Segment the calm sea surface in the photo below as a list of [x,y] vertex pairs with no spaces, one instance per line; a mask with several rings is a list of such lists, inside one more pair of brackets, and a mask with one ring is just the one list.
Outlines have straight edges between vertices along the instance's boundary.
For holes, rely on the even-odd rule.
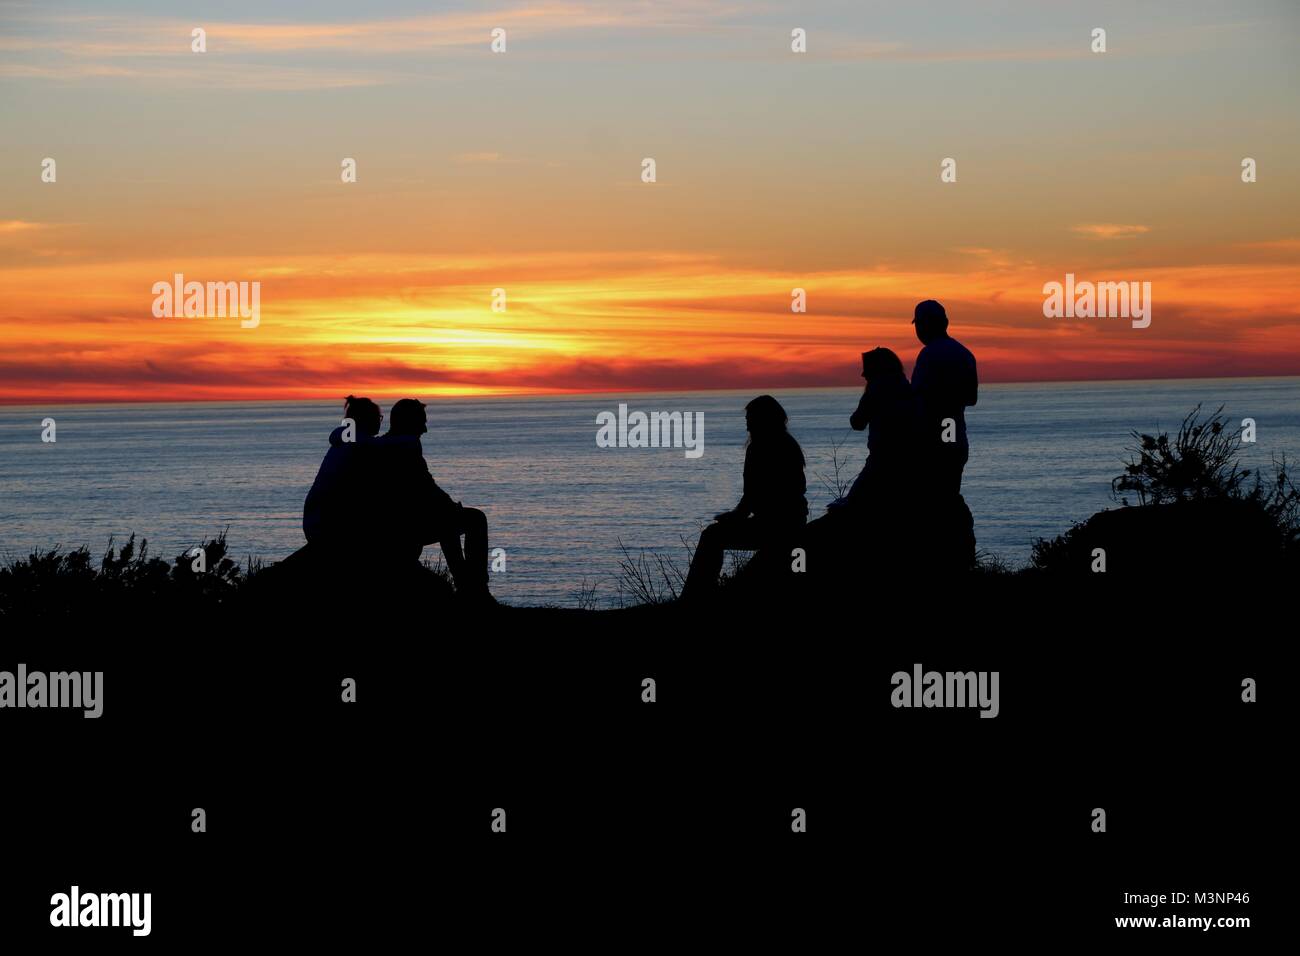
[[[739,499],[744,437],[743,406],[752,393],[700,393],[434,401],[424,448],[435,477],[455,498],[488,512],[493,546],[507,549],[507,571],[494,575],[493,591],[507,603],[571,605],[585,578],[603,603],[615,602],[619,543],[686,556],[679,536],[693,540],[702,522]],[[191,403],[175,404],[0,407],[0,558],[16,558],[35,548],[89,546],[98,557],[111,535],[121,541],[133,532],[149,539],[151,553],[169,558],[226,528],[235,555],[280,559],[302,545],[301,504],[341,413],[337,403]],[[1109,480],[1120,472],[1130,429],[1174,428],[1196,403],[1257,422],[1258,442],[1244,447],[1243,461],[1252,468],[1282,454],[1300,461],[1300,378],[983,386],[978,407],[967,412],[972,453],[962,488],[975,517],[979,546],[1016,564],[1027,561],[1032,538],[1053,535],[1109,505]],[[840,440],[854,474],[865,458],[865,437],[846,426],[859,393],[851,388],[777,391],[808,458],[809,497],[814,517],[832,496],[817,476],[831,473],[833,445]],[[688,460],[681,449],[603,449],[595,446],[596,414],[621,402],[633,410],[704,412],[704,456]],[[48,415],[57,421],[57,443],[41,443],[41,420]]]

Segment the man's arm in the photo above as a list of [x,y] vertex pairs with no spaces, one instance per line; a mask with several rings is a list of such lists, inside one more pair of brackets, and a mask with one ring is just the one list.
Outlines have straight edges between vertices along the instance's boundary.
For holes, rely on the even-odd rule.
[[752,512],[753,506],[750,477],[752,464],[751,457],[754,453],[752,447],[746,450],[743,474],[743,492],[740,500],[733,509],[718,516],[720,521],[725,518],[741,518],[749,516]]
[[928,372],[929,358],[924,347],[918,354],[914,364],[910,381],[913,389],[918,395],[928,388],[929,383],[927,378]]
[[419,499],[428,496],[434,509],[459,509],[460,505],[438,486],[430,471],[428,463],[423,454],[422,447],[418,441],[403,440],[396,453],[402,456],[403,465],[399,469],[406,487]]
[[436,508],[443,509],[459,510],[461,506],[459,502],[454,501],[447,492],[439,486],[429,470],[427,461],[421,452],[420,458],[423,468],[427,492],[432,495]]

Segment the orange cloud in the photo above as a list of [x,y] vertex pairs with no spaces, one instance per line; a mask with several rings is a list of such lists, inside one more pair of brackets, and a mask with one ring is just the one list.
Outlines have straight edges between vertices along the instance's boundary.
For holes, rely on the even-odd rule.
[[[858,352],[880,344],[895,349],[909,364],[917,348],[908,320],[915,301],[932,296],[945,301],[957,335],[977,352],[986,381],[1300,373],[1300,274],[1291,264],[1266,263],[1148,269],[1135,277],[1152,283],[1153,326],[1137,331],[1126,322],[1045,319],[1041,286],[1065,273],[1040,266],[945,272],[883,269],[796,274],[736,267],[714,256],[648,252],[640,255],[592,252],[490,257],[302,256],[269,267],[258,258],[33,266],[1,270],[0,371],[9,403],[53,400],[332,397],[363,388],[376,394],[447,395],[854,384]],[[155,319],[150,286],[177,271],[197,281],[260,281],[262,317],[257,329],[242,329],[235,318]],[[791,313],[791,288],[807,291],[808,313]],[[492,289],[506,288],[506,311],[491,310]]]
[[1088,239],[1103,240],[1129,239],[1146,233],[1150,231],[1149,227],[1142,225],[1131,225],[1107,223],[1077,225],[1071,227],[1071,231]]

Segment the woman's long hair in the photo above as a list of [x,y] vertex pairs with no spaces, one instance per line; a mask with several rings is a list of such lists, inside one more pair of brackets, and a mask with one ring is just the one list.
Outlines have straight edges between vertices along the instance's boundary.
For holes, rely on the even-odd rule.
[[896,353],[887,348],[879,347],[870,351],[862,353],[863,373],[868,382],[875,381],[882,383],[889,381],[907,380],[901,360]]
[[805,461],[801,448],[796,440],[787,432],[788,416],[784,408],[773,396],[765,394],[757,397],[748,403],[745,407],[749,437],[746,444],[747,449],[755,440],[765,443],[770,443],[783,437],[788,438],[789,443],[798,454],[800,466],[804,467]]

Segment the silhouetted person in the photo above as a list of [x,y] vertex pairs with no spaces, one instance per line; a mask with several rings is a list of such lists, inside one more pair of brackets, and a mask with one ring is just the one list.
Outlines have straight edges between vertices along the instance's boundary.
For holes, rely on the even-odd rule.
[[856,508],[884,503],[895,504],[913,494],[919,477],[918,455],[921,441],[921,420],[919,404],[896,353],[885,347],[862,353],[862,376],[867,383],[857,407],[850,417],[850,426],[857,431],[868,430],[867,446],[869,453],[866,463],[846,496],[831,504],[830,509],[845,506]]
[[[428,431],[425,405],[413,399],[401,399],[391,409],[389,431],[377,441],[380,465],[376,492],[382,496],[381,507],[389,541],[399,553],[418,558],[425,544],[440,543],[459,596],[488,599],[488,528],[486,516],[481,510],[462,506],[437,485],[424,458],[420,436]],[[462,534],[466,537],[463,551],[460,538]]]
[[928,476],[935,494],[942,496],[959,494],[963,470],[969,456],[969,449],[964,409],[977,403],[978,377],[974,355],[947,333],[948,319],[942,305],[933,299],[916,304],[913,322],[917,337],[923,344],[913,369],[911,385],[920,402],[923,418],[924,449],[928,462]]
[[383,416],[379,406],[368,398],[348,395],[344,408],[344,424],[330,432],[328,449],[304,503],[303,526],[305,536],[314,549],[345,550],[362,547],[370,529],[372,502],[367,494],[370,459]]
[[746,405],[746,424],[749,434],[744,465],[742,498],[733,510],[721,514],[702,532],[681,595],[682,599],[694,599],[716,588],[725,553],[727,549],[756,551],[772,546],[784,549],[789,548],[804,526],[807,515],[805,460],[799,444],[787,430],[788,416],[778,401],[770,395],[761,395]]

